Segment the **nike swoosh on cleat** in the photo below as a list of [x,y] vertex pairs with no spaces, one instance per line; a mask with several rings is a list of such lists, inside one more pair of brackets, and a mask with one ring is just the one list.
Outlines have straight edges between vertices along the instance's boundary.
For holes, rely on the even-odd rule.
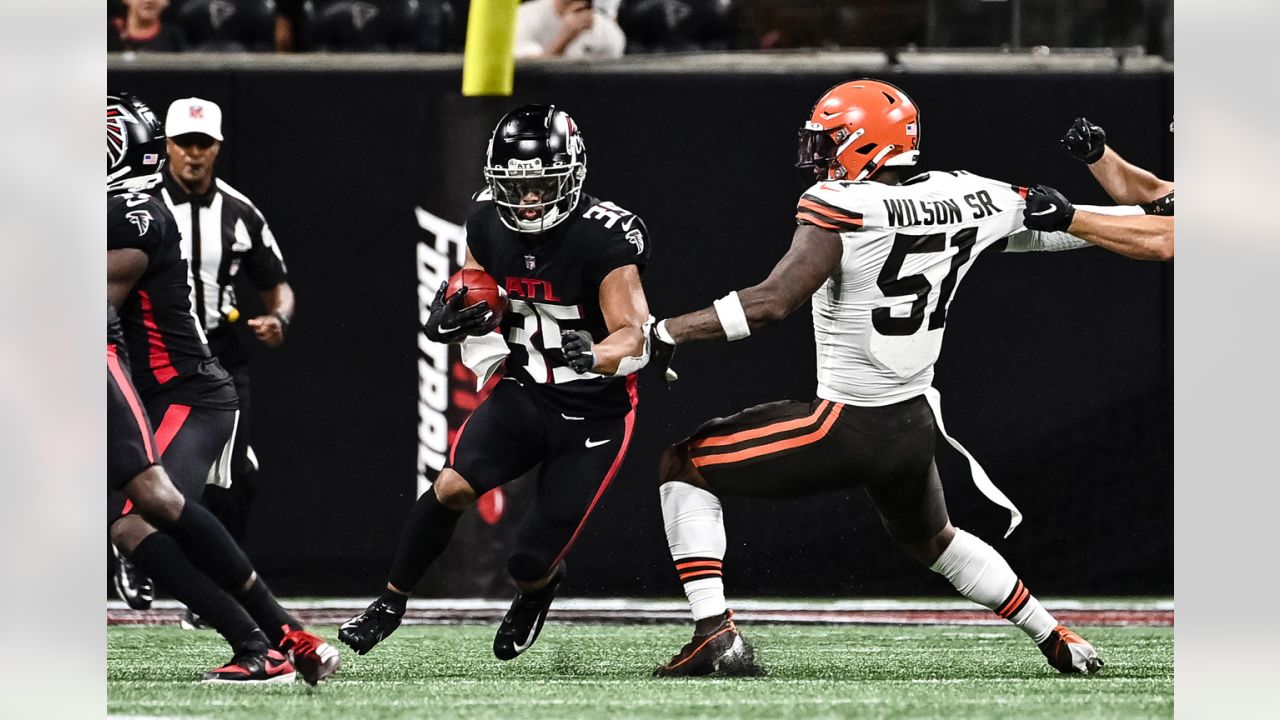
[[523,644],[519,643],[513,643],[513,648],[517,654],[521,653],[527,649],[532,645],[536,627],[536,622],[534,626],[530,631],[529,635],[525,638],[525,642]]
[[577,416],[572,416],[561,413],[562,417],[567,420],[576,421],[584,420],[586,418]]
[[1053,212],[1057,210],[1057,206],[1055,204],[1051,204],[1046,210],[1039,212],[1030,213],[1030,215],[1035,216],[1039,216],[1046,215]]
[[591,448],[599,447],[612,441],[612,439],[608,439],[597,441],[593,441],[588,438],[585,442],[585,446],[590,449]]

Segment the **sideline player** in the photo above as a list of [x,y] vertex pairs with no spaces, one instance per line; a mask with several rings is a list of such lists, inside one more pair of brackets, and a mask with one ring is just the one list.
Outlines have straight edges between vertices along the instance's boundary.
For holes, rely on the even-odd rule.
[[[799,166],[813,169],[818,181],[800,197],[792,246],[763,283],[725,296],[709,308],[659,322],[650,341],[655,362],[666,363],[675,345],[701,340],[740,339],[789,315],[811,297],[819,384],[813,402],[773,402],[709,421],[660,457],[660,499],[670,550],[695,618],[694,638],[654,673],[661,676],[756,673],[750,647],[738,632],[723,594],[723,561],[726,539],[719,496],[790,497],[864,485],[888,532],[912,558],[947,578],[961,593],[1027,632],[1055,668],[1063,672],[1094,672],[1103,665],[1092,646],[1056,621],[991,545],[950,523],[934,458],[935,432],[946,434],[932,380],[953,291],[979,253],[993,247],[1015,251],[1072,249],[1086,244],[1067,236],[1022,231],[1023,189],[963,172],[930,172],[907,178],[905,168],[916,163],[921,129],[917,108],[903,90],[882,81],[860,80],[839,84],[820,97],[801,133]],[[975,482],[987,497],[1010,510],[1014,528],[1021,516],[970,456]]]
[[[204,674],[207,682],[269,681],[293,677],[281,658],[269,655],[273,646],[285,651],[296,668],[311,685],[337,671],[340,661],[337,650],[307,631],[282,608],[223,526],[198,503],[205,479],[213,472],[233,433],[235,396],[229,378],[208,352],[191,311],[186,261],[180,255],[177,227],[165,204],[144,192],[159,184],[164,136],[150,107],[130,95],[107,97],[108,218],[107,271],[110,444],[108,523],[113,544],[218,629],[236,650],[232,663]],[[152,437],[149,418],[157,410],[163,411],[161,427]],[[163,457],[167,473],[157,467]],[[200,566],[196,572],[186,558]]]
[[1074,207],[1058,190],[1039,185],[1027,200],[1025,226],[1031,230],[1066,231],[1091,243],[1134,259],[1168,261],[1174,258],[1174,223],[1175,207],[1174,184],[1128,162],[1107,144],[1104,129],[1080,116],[1060,141],[1071,155],[1086,164],[1097,181],[1120,207],[1101,209],[1084,206]]
[[582,136],[570,115],[554,106],[527,104],[501,118],[489,143],[485,172],[489,189],[476,197],[481,202],[466,223],[468,251],[465,267],[483,269],[508,291],[509,307],[500,322],[501,335],[493,334],[492,313],[484,302],[464,309],[465,289],[446,299],[444,284],[434,299],[424,332],[432,341],[470,343],[505,342],[505,375],[463,425],[450,451],[447,466],[410,511],[383,595],[342,626],[338,638],[363,655],[399,626],[410,593],[428,567],[445,549],[459,516],[485,493],[538,467],[536,499],[522,523],[507,568],[519,590],[496,635],[493,650],[498,659],[510,660],[529,648],[538,635],[556,591],[566,574],[563,560],[591,512],[615,476],[630,444],[637,400],[635,373],[648,362],[648,307],[639,276],[650,258],[651,242],[643,222],[632,212],[582,193],[587,161]]

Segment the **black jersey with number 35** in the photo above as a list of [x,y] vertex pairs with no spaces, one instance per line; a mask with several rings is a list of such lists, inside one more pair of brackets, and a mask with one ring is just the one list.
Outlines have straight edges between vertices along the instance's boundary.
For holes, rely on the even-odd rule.
[[147,268],[119,310],[119,318],[135,385],[140,395],[147,400],[163,393],[166,401],[200,407],[233,409],[237,407],[236,393],[230,377],[211,355],[191,309],[187,262],[181,254],[179,229],[164,203],[149,195],[136,193],[108,196],[108,250],[135,248],[147,254]]
[[518,233],[504,226],[486,192],[480,194],[478,206],[466,223],[468,247],[475,258],[508,294],[509,307],[500,327],[511,353],[506,360],[505,374],[537,392],[539,397],[567,416],[594,417],[626,413],[631,407],[628,384],[635,379],[587,373],[579,375],[565,364],[560,342],[561,330],[586,330],[597,343],[609,335],[599,302],[600,284],[611,271],[634,264],[642,273],[651,255],[651,240],[643,221],[632,212],[584,194],[569,218],[545,233]]

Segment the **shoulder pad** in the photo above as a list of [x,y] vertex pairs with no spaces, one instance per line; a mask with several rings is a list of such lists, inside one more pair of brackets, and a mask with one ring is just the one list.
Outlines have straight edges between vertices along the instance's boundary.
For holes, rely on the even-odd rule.
[[155,196],[138,193],[125,193],[111,196],[108,205],[108,248],[135,247],[153,246],[161,242],[165,232],[172,228],[171,214],[167,206]]
[[807,224],[836,232],[851,232],[862,230],[866,204],[877,195],[875,186],[885,187],[877,183],[870,183],[826,180],[816,183],[803,193],[797,203],[796,218],[798,223]]

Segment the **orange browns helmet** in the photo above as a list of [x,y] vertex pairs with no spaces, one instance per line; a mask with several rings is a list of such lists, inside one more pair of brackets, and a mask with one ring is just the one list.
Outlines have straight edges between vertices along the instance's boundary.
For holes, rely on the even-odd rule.
[[840,84],[827,91],[816,103],[809,119],[800,131],[798,167],[813,168],[817,179],[846,179],[856,181],[867,179],[883,166],[916,165],[920,135],[919,112],[912,100],[899,88],[883,81],[863,79]]

